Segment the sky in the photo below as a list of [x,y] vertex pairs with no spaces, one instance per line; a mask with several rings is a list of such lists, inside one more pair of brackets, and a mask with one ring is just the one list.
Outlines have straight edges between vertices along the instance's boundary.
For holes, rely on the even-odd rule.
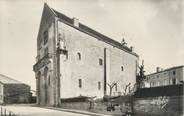
[[144,60],[144,63],[146,74],[154,72],[157,66],[161,67],[164,69],[175,66],[184,65],[184,26],[183,22],[184,14],[183,10],[184,6],[184,2],[181,0],[0,0],[0,74],[3,74],[30,85],[34,91],[35,90],[36,82],[33,66],[36,62],[35,60],[36,54],[36,41],[44,3],[45,2],[51,7],[60,12],[72,18],[74,17],[78,18],[80,22],[120,42],[124,37],[129,46],[133,46],[135,51],[139,56],[139,61]]

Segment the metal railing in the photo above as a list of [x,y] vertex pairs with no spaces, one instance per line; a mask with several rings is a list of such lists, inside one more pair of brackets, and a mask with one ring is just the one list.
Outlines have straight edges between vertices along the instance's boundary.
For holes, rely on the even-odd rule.
[[16,116],[14,112],[13,114],[13,112],[8,110],[5,108],[1,107],[0,110],[0,116]]

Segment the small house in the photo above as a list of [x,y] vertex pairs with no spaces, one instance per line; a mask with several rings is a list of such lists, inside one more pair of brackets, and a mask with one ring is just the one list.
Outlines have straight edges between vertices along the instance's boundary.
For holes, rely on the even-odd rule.
[[4,104],[19,103],[29,103],[30,97],[31,97],[30,90],[30,86],[18,81],[4,75],[0,74],[0,104]]

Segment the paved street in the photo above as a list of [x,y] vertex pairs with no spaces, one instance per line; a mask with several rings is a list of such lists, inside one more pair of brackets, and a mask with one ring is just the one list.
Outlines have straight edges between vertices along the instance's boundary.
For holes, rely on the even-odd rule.
[[18,115],[19,116],[87,116],[87,115],[76,113],[74,113],[62,111],[55,110],[43,108],[31,106],[17,105],[8,105],[6,106],[0,106],[4,108],[5,108],[9,111],[11,111]]

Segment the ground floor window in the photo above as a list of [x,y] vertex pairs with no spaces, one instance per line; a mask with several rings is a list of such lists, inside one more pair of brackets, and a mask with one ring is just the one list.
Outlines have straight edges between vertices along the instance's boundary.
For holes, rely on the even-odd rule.
[[175,85],[176,83],[176,78],[173,78],[172,80],[172,84]]

